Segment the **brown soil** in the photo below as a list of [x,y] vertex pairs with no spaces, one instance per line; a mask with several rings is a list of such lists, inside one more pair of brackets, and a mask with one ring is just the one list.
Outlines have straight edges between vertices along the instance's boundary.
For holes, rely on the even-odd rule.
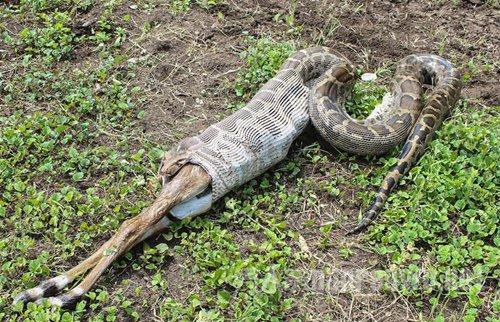
[[[131,38],[138,37],[136,45],[130,49],[130,56],[139,61],[146,61],[140,69],[138,83],[147,86],[149,100],[146,106],[147,116],[141,125],[161,144],[168,144],[182,137],[193,134],[229,114],[226,105],[236,99],[233,92],[223,85],[234,82],[236,72],[242,65],[238,55],[247,34],[256,36],[269,35],[279,39],[287,29],[286,25],[277,23],[272,19],[277,13],[288,14],[289,6],[286,1],[240,1],[218,6],[210,11],[194,7],[185,15],[172,16],[165,7],[158,7],[148,15],[131,13],[138,28],[130,30]],[[492,35],[498,34],[500,17],[499,12],[486,5],[475,5],[470,2],[437,4],[433,1],[416,1],[409,3],[394,1],[317,1],[299,1],[296,11],[297,24],[304,26],[298,41],[304,47],[323,39],[323,45],[335,48],[368,72],[383,66],[391,67],[396,61],[411,53],[424,52],[441,53],[469,73],[466,63],[472,60],[498,64],[500,39]],[[479,71],[463,91],[463,96],[483,104],[499,104],[498,67],[488,73]],[[142,36],[139,28],[147,21],[155,26],[152,31]],[[329,35],[322,36],[332,24],[338,28]],[[216,11],[224,14],[224,20],[217,19]]]

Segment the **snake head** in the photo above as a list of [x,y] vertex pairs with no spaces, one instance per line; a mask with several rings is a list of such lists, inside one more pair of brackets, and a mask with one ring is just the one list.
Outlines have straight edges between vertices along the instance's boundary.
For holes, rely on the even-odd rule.
[[191,156],[195,149],[201,145],[201,141],[195,137],[191,137],[182,140],[175,146],[170,150],[165,153],[161,160],[160,166],[158,172],[158,179],[161,180],[164,186],[186,163],[189,163]]

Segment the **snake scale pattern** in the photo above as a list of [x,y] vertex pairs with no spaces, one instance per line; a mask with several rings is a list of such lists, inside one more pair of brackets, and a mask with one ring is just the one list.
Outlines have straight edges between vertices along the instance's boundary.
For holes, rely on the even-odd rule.
[[[285,158],[292,143],[304,130],[311,120],[321,137],[334,147],[357,155],[379,155],[404,142],[397,164],[387,174],[374,200],[359,225],[349,233],[355,233],[366,227],[381,210],[390,192],[421,156],[436,130],[459,98],[461,86],[459,72],[446,60],[436,55],[424,54],[407,56],[398,64],[391,91],[365,120],[355,120],[345,111],[344,106],[356,79],[353,65],[346,59],[328,48],[314,47],[299,51],[287,59],[275,77],[268,81],[246,106],[223,120],[209,127],[199,135],[182,140],[165,154],[159,170],[172,177],[186,163],[198,164],[204,168],[212,178],[212,185],[205,193],[174,208],[171,212],[175,217],[182,218],[199,214],[209,209],[211,204],[230,191],[261,174]],[[424,105],[422,98],[424,85],[433,87]]]

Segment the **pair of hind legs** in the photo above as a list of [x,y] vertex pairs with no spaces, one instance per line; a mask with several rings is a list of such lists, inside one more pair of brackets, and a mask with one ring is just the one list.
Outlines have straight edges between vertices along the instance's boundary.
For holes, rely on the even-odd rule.
[[[201,193],[209,186],[211,180],[209,175],[199,166],[189,164],[182,167],[172,180],[166,184],[154,202],[137,216],[127,220],[121,225],[117,232],[94,253],[75,267],[56,277],[45,281],[33,288],[20,293],[14,300],[24,302],[39,301],[47,297],[52,304],[63,306],[70,306],[74,304],[89,290],[108,267],[118,258],[140,242],[166,229],[171,222],[164,216],[172,207]],[[89,270],[92,269],[78,285],[69,291],[56,297],[49,297],[60,292],[78,276]]]

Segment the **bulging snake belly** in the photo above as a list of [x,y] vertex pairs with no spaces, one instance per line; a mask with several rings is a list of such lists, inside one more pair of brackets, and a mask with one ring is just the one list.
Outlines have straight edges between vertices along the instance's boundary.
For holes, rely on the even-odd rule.
[[[352,64],[346,59],[327,48],[315,47],[299,51],[287,59],[275,77],[268,81],[246,106],[218,123],[212,125],[200,134],[183,140],[166,154],[165,160],[174,160],[174,163],[164,164],[160,167],[172,174],[185,163],[199,164],[208,172],[212,179],[211,191],[173,209],[172,214],[180,218],[205,212],[214,201],[218,200],[228,192],[261,174],[285,158],[292,143],[303,131],[310,121],[325,140],[335,148],[361,155],[379,155],[404,142],[397,164],[387,174],[373,202],[362,221],[352,232],[356,232],[367,226],[381,210],[388,195],[401,178],[420,157],[434,133],[459,97],[461,85],[458,71],[446,60],[438,56],[426,54],[408,56],[398,64],[391,91],[365,120],[357,120],[348,115],[344,106],[356,78]],[[422,100],[424,84],[433,87],[425,105]]]

